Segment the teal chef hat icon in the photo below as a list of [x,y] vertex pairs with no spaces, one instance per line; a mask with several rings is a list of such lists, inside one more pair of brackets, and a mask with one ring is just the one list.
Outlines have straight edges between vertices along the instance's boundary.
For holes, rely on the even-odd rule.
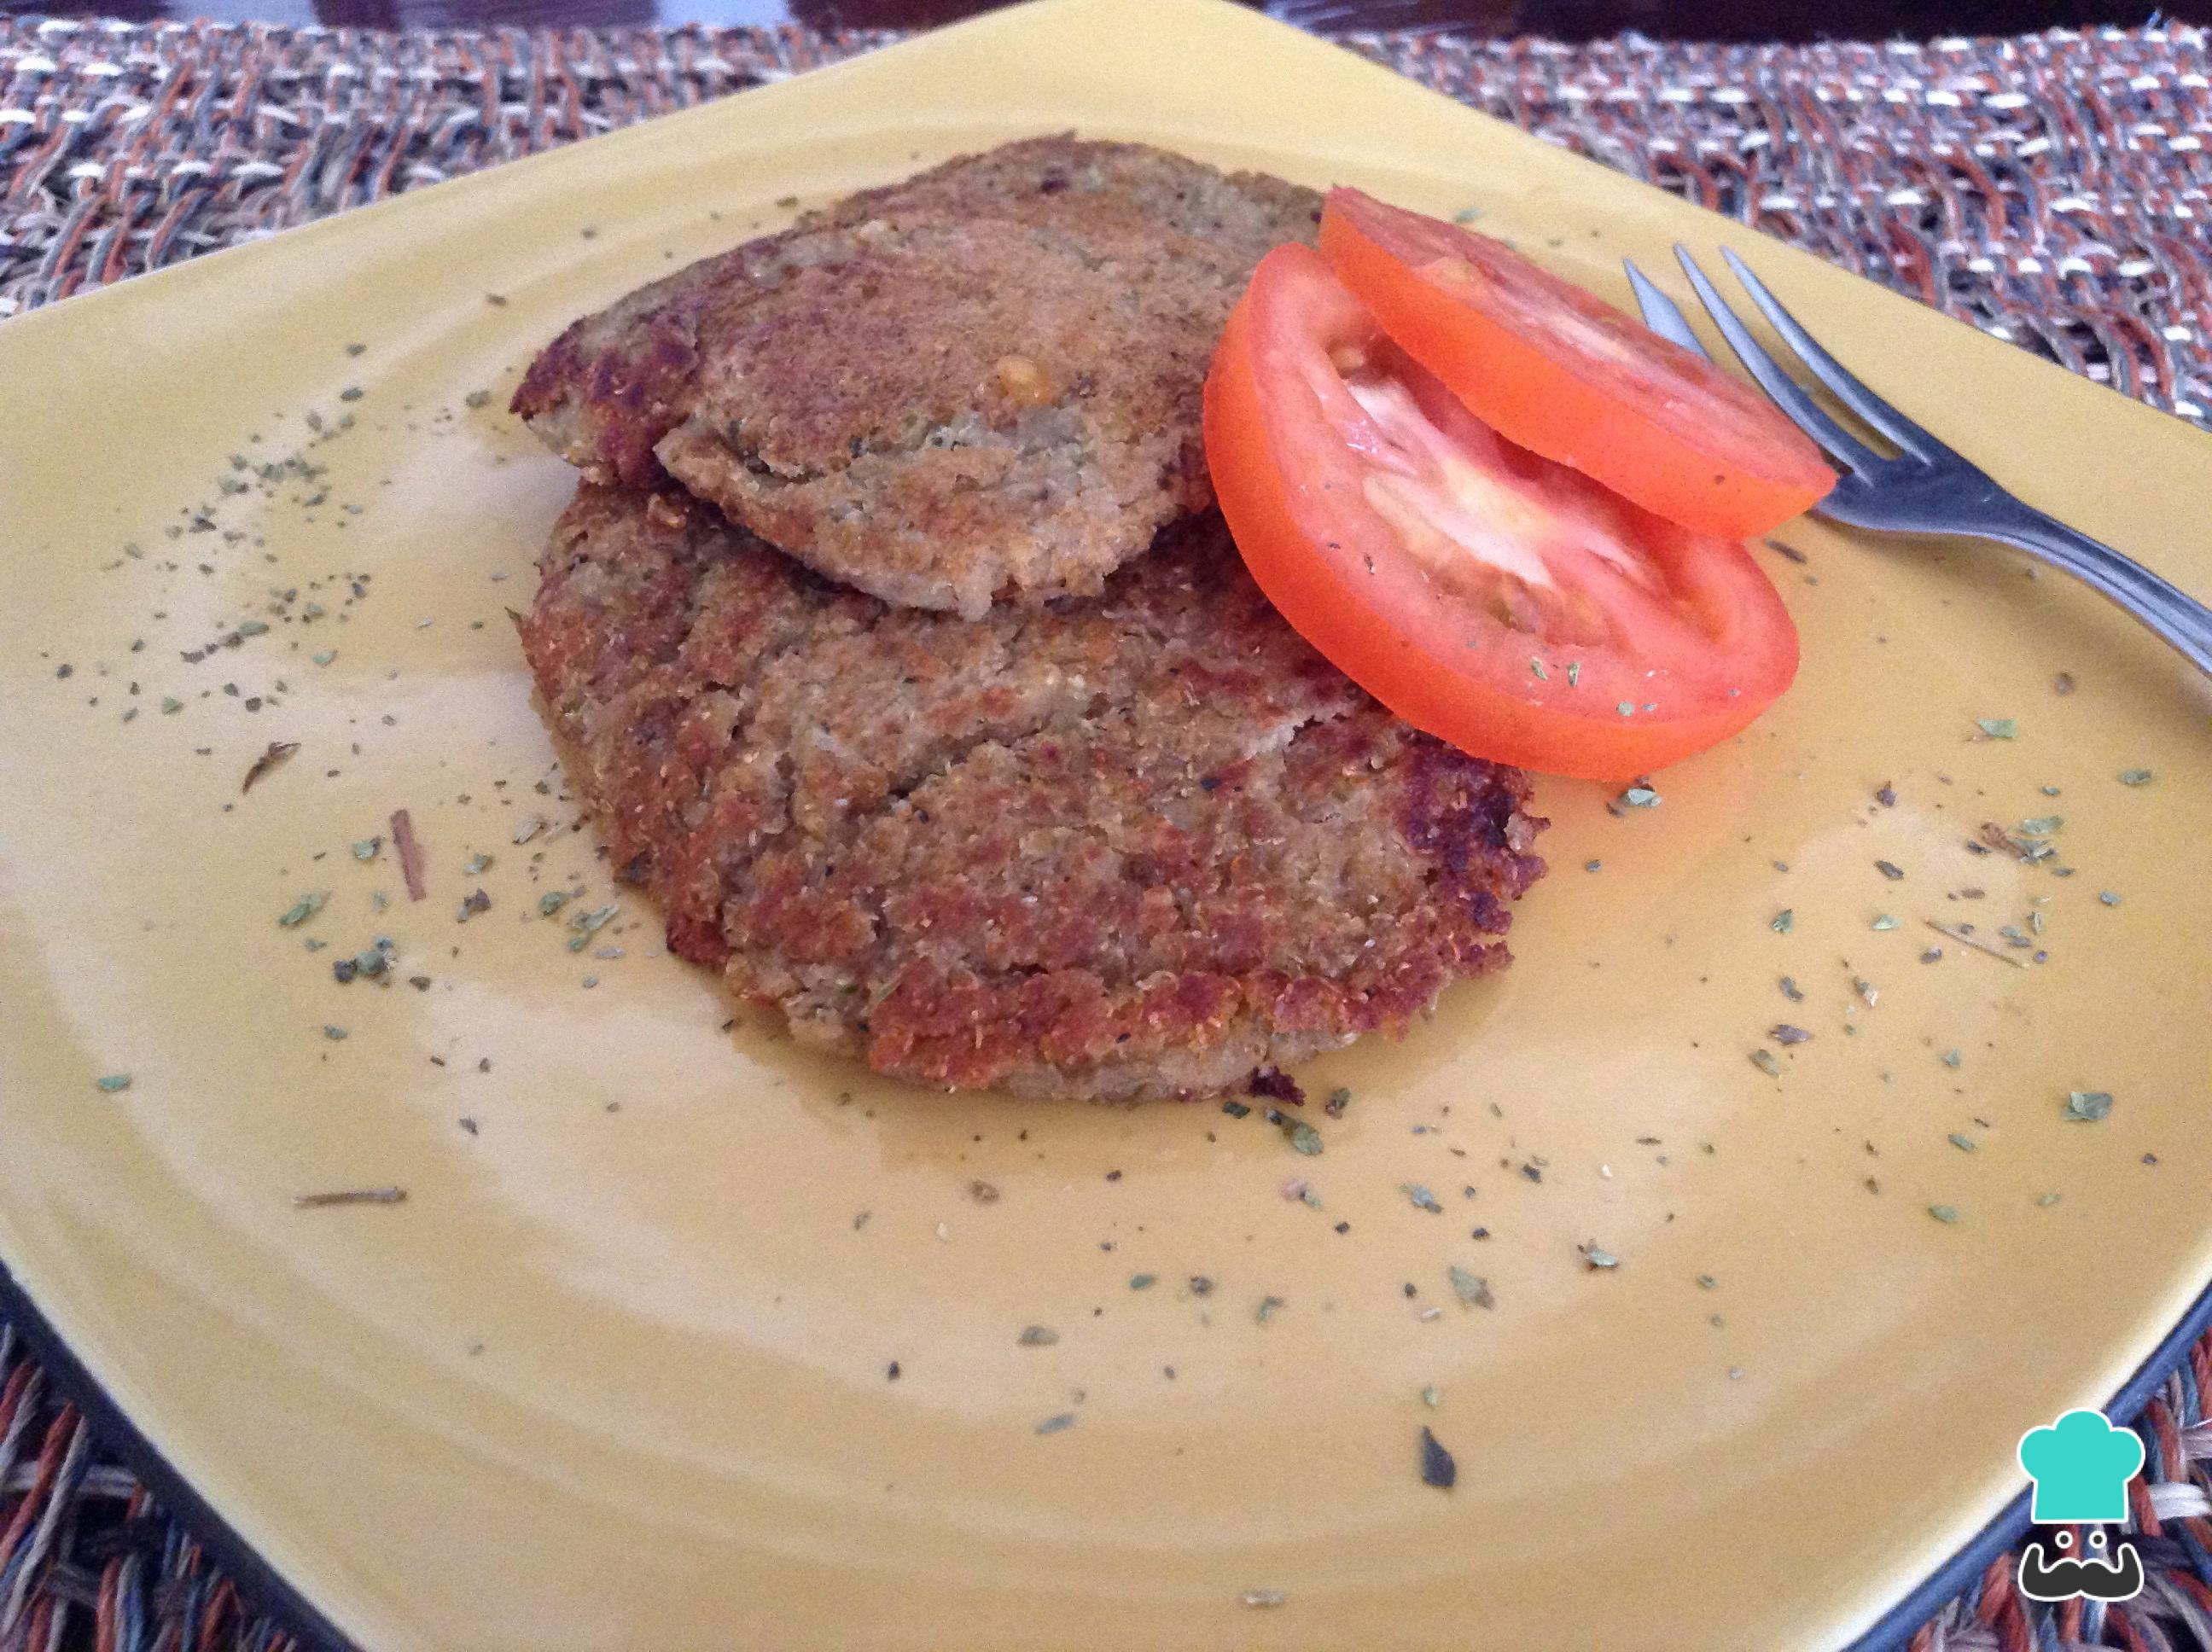
[[2031,1520],[2037,1523],[2119,1521],[2126,1517],[2126,1485],[2145,1461],[2143,1442],[2131,1431],[2116,1427],[2095,1410],[2078,1409],[2063,1414],[2054,1425],[2038,1428],[2024,1435],[2018,1448],[2019,1461],[2034,1482]]

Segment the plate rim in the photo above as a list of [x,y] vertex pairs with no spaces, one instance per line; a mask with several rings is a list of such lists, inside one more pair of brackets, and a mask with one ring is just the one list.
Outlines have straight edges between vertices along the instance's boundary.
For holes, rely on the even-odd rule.
[[364,1652],[325,1613],[225,1519],[88,1370],[0,1257],[0,1322],[19,1333],[27,1351],[94,1430],[99,1448],[117,1456],[215,1564],[234,1579],[252,1604],[279,1619],[286,1631],[313,1652]]
[[[82,1364],[0,1258],[0,1320],[20,1332],[28,1351],[94,1429],[100,1445],[120,1459],[212,1560],[240,1583],[251,1600],[314,1652],[364,1652],[203,1497]],[[1839,1652],[1896,1652],[1944,1604],[1965,1593],[1976,1576],[2030,1528],[2030,1491],[2023,1488],[1990,1522],[1893,1603]],[[2191,1345],[2212,1327],[2212,1281],[2206,1282],[2166,1336],[2103,1409],[2118,1426],[2134,1428],[2154,1392],[2179,1368]]]
[[[246,1599],[313,1652],[364,1652],[363,1643],[352,1639],[201,1493],[76,1354],[0,1254],[0,1322],[21,1333],[26,1351],[96,1431],[99,1445],[125,1464],[213,1562],[236,1580]],[[1839,1647],[1841,1652],[1895,1652],[1936,1610],[1972,1587],[1978,1574],[2029,1529],[2029,1491],[2024,1488],[2002,1507],[1986,1524],[1890,1604],[1863,1630]],[[2212,1328],[2212,1272],[2206,1273],[2175,1322],[2102,1408],[2118,1426],[2135,1427],[2156,1390],[2172,1376],[2195,1341]],[[741,88],[736,96],[830,75],[924,36],[919,34],[869,47],[777,82]],[[923,32],[929,37],[1002,24],[1010,15],[1084,4],[1084,0],[1020,0],[994,14]],[[456,191],[576,147],[566,144],[447,180]],[[388,197],[283,232],[296,238],[399,201]],[[151,275],[179,274],[233,249],[219,248]],[[66,300],[23,313],[18,323],[69,308]],[[706,113],[712,103],[653,118],[665,122]],[[1346,55],[1395,80],[1395,69],[1347,51]],[[1343,50],[1344,43],[1285,24],[1292,33]],[[2129,406],[2166,412],[2105,384]],[[1197,9],[1210,9],[1217,0],[1184,0]],[[95,300],[110,288],[80,295],[80,301]]]
[[[1843,1652],[1887,1652],[1904,1646],[1914,1632],[1947,1601],[1965,1593],[1975,1576],[2029,1530],[2032,1487],[2023,1487],[1984,1528],[1890,1606],[1863,1634],[1849,1643]],[[2135,1429],[2153,1395],[2180,1367],[2192,1345],[2212,1327],[2212,1281],[2206,1282],[2175,1324],[2102,1410],[2116,1426]]]

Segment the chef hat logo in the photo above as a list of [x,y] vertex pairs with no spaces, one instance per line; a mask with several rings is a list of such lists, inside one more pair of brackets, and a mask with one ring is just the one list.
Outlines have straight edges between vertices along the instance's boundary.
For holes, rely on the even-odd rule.
[[2055,1424],[2030,1430],[2019,1442],[2018,1460],[2034,1482],[2031,1518],[2034,1523],[2103,1522],[2124,1521],[2127,1511],[2126,1486],[2145,1461],[2142,1441],[2132,1431],[2115,1426],[2099,1412],[2079,1408],[2063,1414]]

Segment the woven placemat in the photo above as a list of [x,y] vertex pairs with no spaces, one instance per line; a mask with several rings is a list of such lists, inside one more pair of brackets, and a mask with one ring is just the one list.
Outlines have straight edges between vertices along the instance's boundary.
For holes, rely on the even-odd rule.
[[[1352,49],[1564,146],[1757,226],[2139,398],[2212,428],[2212,35],[2180,27],[1972,42],[1725,48],[1626,39],[1571,47],[1539,41],[1472,42],[1413,33],[1346,36]],[[0,18],[0,317],[366,202],[743,89],[884,43],[892,36],[777,29],[412,33]],[[0,1321],[0,1652],[75,1647],[260,1652],[292,1644],[113,1457],[13,1328]],[[2202,1395],[2212,1373],[2210,1338],[2196,1345],[2143,1412],[2148,1467],[2131,1494],[2151,1586],[2129,1606],[2039,1607],[2017,1597],[2007,1555],[1917,1633],[1915,1649],[2212,1649],[2212,1430]]]

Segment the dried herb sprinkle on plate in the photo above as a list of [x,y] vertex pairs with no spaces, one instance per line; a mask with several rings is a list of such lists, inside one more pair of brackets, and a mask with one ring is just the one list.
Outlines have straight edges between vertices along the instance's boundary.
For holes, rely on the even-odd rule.
[[568,926],[577,932],[569,938],[567,944],[568,951],[580,951],[588,942],[590,938],[617,915],[618,903],[610,904],[574,914],[568,920]]
[[291,1203],[297,1208],[311,1208],[352,1205],[392,1205],[405,1202],[407,1196],[406,1190],[395,1186],[295,1194]]
[[2064,1119],[2074,1121],[2099,1121],[2108,1116],[2113,1105],[2113,1097],[2109,1092],[2069,1090],[2063,1111]]
[[1421,1479],[1425,1484],[1437,1489],[1449,1490],[1455,1486],[1456,1477],[1456,1464],[1452,1454],[1437,1439],[1431,1429],[1425,1425],[1421,1430]]
[[251,765],[246,773],[241,787],[241,793],[249,793],[257,782],[300,749],[299,742],[282,742],[271,741]]
[[423,877],[424,858],[421,845],[415,835],[409,810],[403,808],[393,811],[389,821],[391,836],[400,859],[403,878],[410,901],[421,901],[428,896]]
[[1965,927],[1953,927],[1931,919],[1923,920],[1929,927],[1954,941],[2003,961],[2015,968],[2025,969],[2028,967],[2026,962],[2012,951],[1981,938]]
[[1455,1293],[1462,1306],[1468,1308],[1495,1309],[1494,1297],[1486,1280],[1455,1265],[1451,1265],[1448,1270],[1449,1280]]

